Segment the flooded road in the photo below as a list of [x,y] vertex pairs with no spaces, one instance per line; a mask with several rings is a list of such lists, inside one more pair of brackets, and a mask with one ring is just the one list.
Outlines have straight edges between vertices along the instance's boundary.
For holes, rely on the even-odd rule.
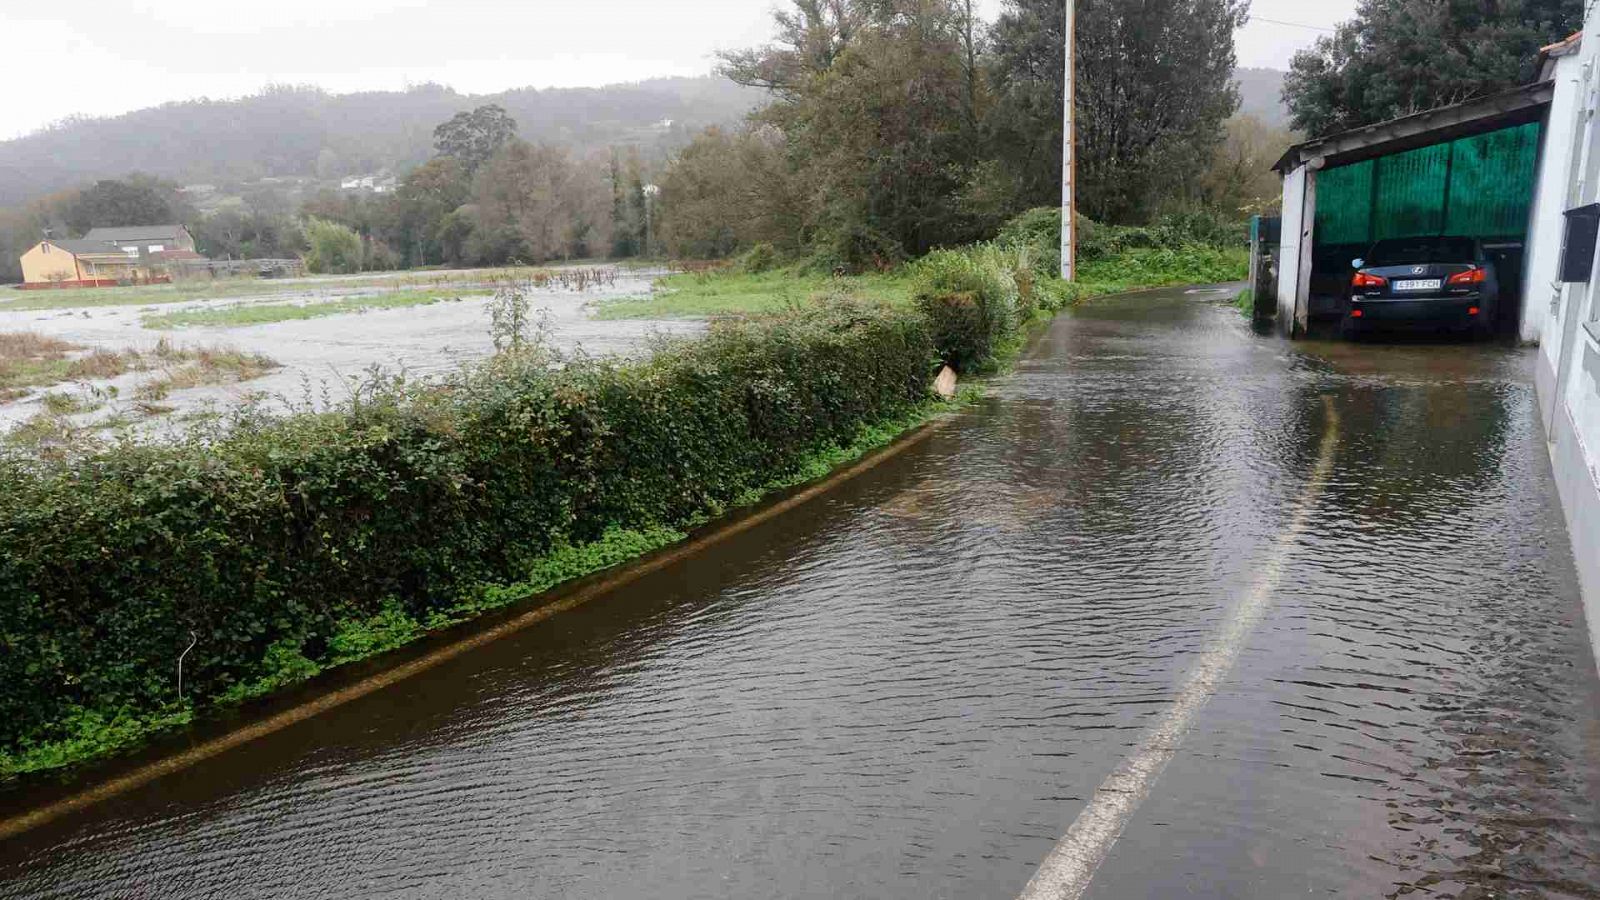
[[1530,352],[1496,347],[1295,344],[1252,335],[1236,312],[1175,290],[1095,303],[1058,319],[992,399],[957,415],[920,443],[835,491],[601,599],[344,707],[0,845],[0,897],[1016,897],[1103,786],[1182,703],[1195,673],[1227,653],[1139,803],[1128,804],[1086,897],[1600,896],[1600,695],[1568,546],[1534,412]]

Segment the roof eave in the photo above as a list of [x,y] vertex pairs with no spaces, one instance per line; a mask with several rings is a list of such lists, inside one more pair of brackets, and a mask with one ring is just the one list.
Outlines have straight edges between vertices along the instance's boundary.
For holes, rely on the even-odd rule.
[[1544,80],[1508,91],[1349,130],[1291,146],[1271,168],[1282,175],[1308,162],[1416,139],[1432,132],[1444,132],[1470,125],[1473,121],[1512,116],[1547,106],[1553,96],[1553,82]]

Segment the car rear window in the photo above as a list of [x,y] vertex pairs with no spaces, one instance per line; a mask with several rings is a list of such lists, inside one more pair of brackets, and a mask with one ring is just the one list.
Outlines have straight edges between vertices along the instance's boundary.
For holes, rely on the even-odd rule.
[[1421,263],[1470,263],[1476,260],[1475,242],[1468,238],[1410,238],[1378,241],[1366,257],[1366,265],[1371,266],[1385,266]]

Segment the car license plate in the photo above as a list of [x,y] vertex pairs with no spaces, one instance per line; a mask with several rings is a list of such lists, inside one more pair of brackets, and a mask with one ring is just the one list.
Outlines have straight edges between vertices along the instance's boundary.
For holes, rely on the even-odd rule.
[[1442,287],[1442,279],[1426,279],[1424,280],[1403,280],[1395,282],[1394,287],[1395,291],[1420,291],[1437,290]]

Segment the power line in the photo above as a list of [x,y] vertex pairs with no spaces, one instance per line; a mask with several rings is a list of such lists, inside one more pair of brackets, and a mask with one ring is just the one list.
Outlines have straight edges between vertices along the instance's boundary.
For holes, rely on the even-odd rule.
[[1303,23],[1280,20],[1253,15],[1251,15],[1249,21],[1254,22],[1258,21],[1260,22],[1284,26],[1302,28],[1327,33],[1335,33],[1335,29]]

